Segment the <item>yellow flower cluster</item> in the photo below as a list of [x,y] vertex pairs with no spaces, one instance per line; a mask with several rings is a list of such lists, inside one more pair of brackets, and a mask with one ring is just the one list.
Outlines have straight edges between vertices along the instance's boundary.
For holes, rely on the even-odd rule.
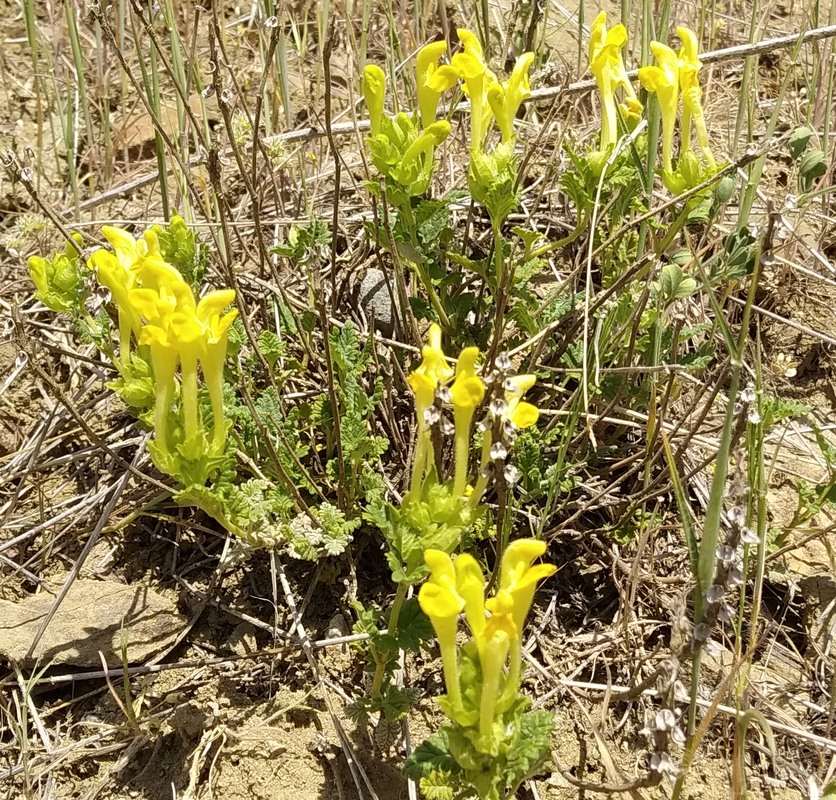
[[[508,81],[500,82],[485,62],[482,47],[476,35],[463,27],[456,31],[464,49],[453,55],[449,65],[438,63],[447,50],[445,41],[433,42],[419,50],[416,61],[416,72],[419,118],[424,133],[412,145],[412,151],[407,153],[410,160],[445,138],[451,129],[446,121],[436,122],[439,99],[443,93],[462,81],[465,93],[470,100],[471,148],[481,148],[494,118],[505,142],[514,138],[513,123],[520,105],[531,93],[528,73],[535,54],[528,52],[519,57]],[[385,75],[378,65],[368,65],[364,71],[364,92],[369,114],[372,137],[384,132],[384,119]]]
[[[643,108],[629,79],[623,62],[622,51],[627,42],[627,31],[625,26],[620,23],[607,30],[606,23],[606,12],[601,11],[594,21],[591,29],[589,47],[589,56],[590,68],[598,85],[602,109],[602,121],[600,143],[600,150],[605,152],[616,143],[618,136],[618,108],[622,111],[622,116],[629,128],[635,127],[641,115]],[[616,91],[621,88],[627,97],[620,105],[616,101]]]
[[446,76],[453,76],[463,82],[465,93],[470,101],[471,148],[481,149],[494,118],[499,128],[504,143],[514,139],[513,124],[518,110],[524,99],[531,96],[529,70],[534,60],[534,54],[530,52],[522,54],[516,61],[510,79],[501,83],[485,61],[482,47],[477,36],[467,29],[461,28],[456,31],[464,50],[453,55],[449,67],[441,67],[440,71]]
[[[418,436],[409,497],[414,500],[420,497],[424,481],[433,469],[434,455],[430,429],[442,397],[452,405],[453,411],[455,453],[453,492],[458,498],[468,493],[467,483],[472,420],[477,408],[485,398],[486,388],[484,380],[477,374],[477,362],[480,356],[478,347],[464,347],[458,358],[455,371],[448,365],[441,343],[442,331],[436,323],[430,326],[427,343],[422,349],[422,362],[407,378],[414,393],[418,425]],[[508,423],[519,429],[530,427],[538,421],[539,409],[521,399],[537,380],[535,375],[518,375],[505,379],[504,400],[499,413],[501,423]],[[493,433],[488,429],[484,434],[481,465],[482,474],[468,499],[472,506],[478,503],[486,487],[485,467],[489,464]]]
[[[113,252],[103,249],[93,252],[89,262],[100,283],[109,290],[118,309],[120,336],[120,370],[129,368],[132,336],[139,348],[148,348],[154,375],[155,406],[154,411],[155,446],[163,456],[173,455],[169,438],[171,412],[177,386],[176,375],[180,365],[180,400],[182,415],[184,456],[197,459],[209,445],[217,455],[223,449],[226,431],[223,412],[223,369],[229,328],[237,314],[236,309],[223,313],[235,300],[235,291],[226,289],[210,291],[197,302],[191,288],[179,271],[163,258],[156,233],[152,228],[138,239],[120,228],[105,226],[102,233],[113,248]],[[211,438],[205,436],[198,401],[198,364],[202,372],[212,406],[213,430]]]
[[[698,73],[702,66],[696,34],[684,25],[676,29],[682,43],[680,50],[676,52],[663,43],[654,41],[649,45],[658,64],[639,68],[639,80],[648,91],[656,94],[661,110],[663,134],[663,179],[669,190],[678,193],[691,186],[697,185],[704,177],[699,161],[691,146],[691,128],[692,122],[696,128],[699,145],[706,162],[708,176],[717,171],[717,165],[710,148],[702,104],[702,94],[698,79]],[[681,91],[683,102],[683,110],[681,120],[681,147],[677,171],[673,167],[673,141]]]
[[[661,42],[651,42],[650,47],[657,63],[639,68],[638,77],[645,89],[656,95],[660,106],[663,132],[662,177],[669,190],[677,194],[717,171],[717,165],[710,149],[701,98],[702,94],[698,79],[701,66],[697,36],[691,29],[681,25],[676,31],[682,43],[678,53]],[[618,109],[627,127],[631,131],[639,121],[643,108],[628,77],[621,53],[627,42],[627,31],[622,23],[607,30],[606,13],[602,11],[593,22],[590,36],[589,55],[590,68],[598,86],[602,109],[600,148],[606,154],[618,140]],[[676,171],[673,165],[673,143],[681,93],[683,101],[680,156]],[[704,170],[691,146],[691,124],[696,128],[700,149],[707,165]],[[618,105],[615,93],[622,89],[626,99]]]
[[[496,718],[510,706],[517,697],[521,679],[522,633],[538,584],[556,572],[554,564],[533,564],[546,550],[545,542],[522,538],[509,544],[502,558],[498,588],[493,597],[485,598],[486,579],[478,562],[468,554],[460,554],[454,562],[446,552],[427,549],[424,560],[432,573],[418,593],[419,604],[431,621],[440,645],[447,696],[443,704],[445,712],[456,722],[466,727],[475,727],[484,741],[489,741]],[[463,683],[459,667],[459,653],[456,642],[458,618],[464,612],[481,669],[481,684],[477,693]]]
[[454,410],[455,442],[455,460],[454,495],[462,496],[466,488],[469,456],[471,425],[475,410],[483,400],[485,393],[484,381],[476,374],[476,364],[479,354],[478,347],[465,348],[460,354],[455,372],[448,366],[441,344],[442,329],[436,324],[432,324],[428,336],[428,343],[422,348],[422,363],[407,377],[414,394],[418,423],[418,435],[410,495],[410,499],[417,500],[420,496],[424,481],[433,469],[434,457],[430,431],[432,410],[435,406],[438,390],[446,386],[452,376],[456,375],[448,391]]

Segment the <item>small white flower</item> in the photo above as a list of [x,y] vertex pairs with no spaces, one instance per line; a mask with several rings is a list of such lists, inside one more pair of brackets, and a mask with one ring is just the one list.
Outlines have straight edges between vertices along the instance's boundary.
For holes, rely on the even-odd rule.
[[450,388],[446,386],[439,386],[436,392],[436,398],[446,405],[452,403],[452,396]]

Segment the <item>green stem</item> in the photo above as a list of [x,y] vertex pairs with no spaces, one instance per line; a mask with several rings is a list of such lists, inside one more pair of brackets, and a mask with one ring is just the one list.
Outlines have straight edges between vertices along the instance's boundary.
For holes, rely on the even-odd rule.
[[188,357],[181,356],[182,371],[181,398],[183,407],[185,436],[187,441],[197,434],[199,428],[197,386],[197,373],[196,360]]
[[484,435],[481,454],[479,475],[474,490],[469,499],[470,507],[475,507],[480,501],[486,489],[488,478],[482,474],[490,459],[490,450],[492,443],[492,430],[487,430]]
[[416,450],[412,470],[410,490],[407,496],[406,502],[417,502],[420,498],[424,475],[428,458],[431,454],[432,445],[429,437],[429,433],[420,419],[419,421]]
[[525,260],[526,262],[536,258],[542,257],[548,253],[566,246],[570,244],[577,239],[586,228],[589,217],[589,209],[586,209],[579,215],[577,224],[573,230],[565,237],[561,239],[543,246],[531,252]]
[[423,255],[418,242],[416,220],[408,200],[399,210],[408,230],[410,242],[415,260],[408,259],[419,279],[438,318],[441,325],[447,333],[451,331],[451,322],[443,307],[430,278],[423,264],[417,259]]
[[[409,583],[399,583],[394,601],[391,608],[387,632],[389,636],[394,636],[397,629],[398,619],[409,588]],[[388,662],[388,658],[379,657],[375,653],[376,668],[371,693],[373,700],[380,697],[381,692]]]

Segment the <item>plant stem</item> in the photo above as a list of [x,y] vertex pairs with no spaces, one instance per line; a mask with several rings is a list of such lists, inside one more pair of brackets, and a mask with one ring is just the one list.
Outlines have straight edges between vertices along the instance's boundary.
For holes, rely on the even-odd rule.
[[[398,584],[396,595],[391,608],[387,632],[388,636],[394,636],[397,627],[399,616],[410,584],[402,582]],[[371,693],[373,699],[379,698],[381,691],[388,661],[388,659],[379,658],[375,654],[376,668]]]
[[423,256],[417,237],[417,226],[411,206],[408,201],[399,210],[405,223],[409,233],[410,244],[413,249],[413,258],[409,259],[425,291],[442,327],[447,332],[451,332],[451,323],[432,284],[430,277],[420,260]]

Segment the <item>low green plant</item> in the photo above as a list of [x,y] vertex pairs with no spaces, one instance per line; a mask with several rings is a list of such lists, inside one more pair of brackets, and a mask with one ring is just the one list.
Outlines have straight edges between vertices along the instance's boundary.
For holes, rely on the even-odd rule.
[[[424,557],[431,576],[419,591],[418,601],[434,627],[441,654],[446,694],[436,699],[449,722],[412,754],[406,764],[407,775],[419,781],[422,792],[428,798],[476,796],[482,800],[496,800],[513,797],[522,781],[540,772],[548,763],[554,718],[548,711],[530,711],[530,701],[521,694],[522,666],[522,632],[538,583],[557,572],[553,565],[532,563],[546,552],[545,542],[523,538],[509,544],[502,557],[498,586],[493,596],[486,596],[486,579],[477,561],[469,554],[461,554],[453,561],[446,552],[428,549]],[[458,618],[464,612],[471,638],[462,645],[457,642]]]

